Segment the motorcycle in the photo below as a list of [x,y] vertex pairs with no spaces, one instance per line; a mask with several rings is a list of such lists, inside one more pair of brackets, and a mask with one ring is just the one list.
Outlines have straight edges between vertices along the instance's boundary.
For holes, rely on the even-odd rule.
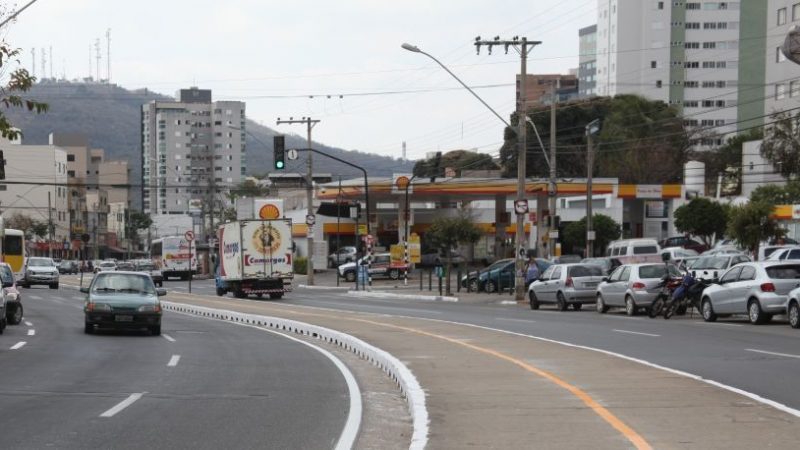
[[676,289],[677,289],[682,285],[683,278],[670,278],[667,272],[659,285],[660,291],[649,308],[648,315],[650,318],[654,318],[663,313],[665,313],[665,307],[669,301],[670,302]]
[[[687,309],[691,307],[699,310],[703,292],[705,288],[709,286],[711,282],[704,279],[696,279],[694,273],[688,273],[678,281],[672,292],[668,299],[664,300],[663,305],[659,305],[663,312],[664,319],[668,319],[674,315],[684,315]],[[657,313],[650,317],[654,317],[658,315]]]

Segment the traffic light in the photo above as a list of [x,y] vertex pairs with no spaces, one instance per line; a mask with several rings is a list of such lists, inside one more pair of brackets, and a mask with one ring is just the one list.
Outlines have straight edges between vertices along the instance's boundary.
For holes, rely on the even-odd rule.
[[4,158],[4,153],[1,149],[0,152],[0,180],[5,180],[6,176],[5,175],[5,166],[6,162]]
[[281,135],[277,135],[273,137],[274,151],[274,168],[277,170],[285,170],[285,137]]

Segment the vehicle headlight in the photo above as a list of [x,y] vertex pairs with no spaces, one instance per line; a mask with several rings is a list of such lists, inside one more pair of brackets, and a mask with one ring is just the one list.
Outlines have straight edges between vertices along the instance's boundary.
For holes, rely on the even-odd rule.
[[140,312],[147,312],[160,313],[161,311],[161,307],[158,303],[153,305],[143,305],[138,308],[139,313]]
[[86,312],[110,312],[113,310],[109,304],[102,303],[88,302],[86,306]]

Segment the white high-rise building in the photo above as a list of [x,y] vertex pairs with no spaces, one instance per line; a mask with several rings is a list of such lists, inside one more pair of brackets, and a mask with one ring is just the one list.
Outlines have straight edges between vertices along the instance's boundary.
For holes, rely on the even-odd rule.
[[598,0],[597,37],[597,96],[611,96],[622,94],[635,94],[674,105],[681,110],[686,124],[703,130],[697,145],[707,147],[720,145],[726,138],[726,133],[737,130],[740,26],[740,2],[701,1],[685,2],[646,0]]
[[245,128],[245,103],[236,101],[212,101],[211,91],[194,88],[179,90],[176,102],[152,101],[142,106],[142,121],[143,211],[149,214],[178,214],[197,213],[213,199],[218,202],[225,200],[224,190],[241,182],[246,175]]

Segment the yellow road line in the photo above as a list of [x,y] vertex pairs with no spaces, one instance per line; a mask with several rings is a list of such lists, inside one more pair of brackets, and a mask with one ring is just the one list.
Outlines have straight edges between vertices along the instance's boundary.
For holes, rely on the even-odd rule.
[[[569,392],[579,399],[594,412],[630,441],[637,449],[648,450],[653,449],[643,437],[606,408],[598,403],[593,397],[583,390],[573,385],[552,373],[534,366],[522,360],[501,352],[445,336],[425,331],[415,328],[401,326],[388,323],[350,317],[343,317],[345,319],[404,331],[441,340],[468,348],[475,351],[509,362],[529,372],[544,378]],[[313,316],[330,318],[333,316],[308,313],[297,312],[298,315]],[[177,293],[178,295],[188,297],[209,297],[198,294]],[[217,300],[212,298],[207,300]]]

